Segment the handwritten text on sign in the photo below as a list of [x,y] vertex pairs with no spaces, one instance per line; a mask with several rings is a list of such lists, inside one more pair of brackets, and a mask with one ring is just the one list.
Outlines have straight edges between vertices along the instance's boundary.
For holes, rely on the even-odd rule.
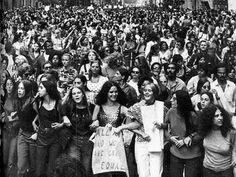
[[117,134],[114,133],[113,129],[110,129],[106,127],[99,127],[97,130],[95,138],[93,153],[92,162],[92,166],[94,174],[109,172],[124,172],[128,173],[128,171],[125,153],[124,145],[121,133]]

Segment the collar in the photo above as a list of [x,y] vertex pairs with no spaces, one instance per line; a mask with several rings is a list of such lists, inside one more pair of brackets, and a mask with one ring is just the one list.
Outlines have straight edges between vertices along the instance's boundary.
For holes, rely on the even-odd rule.
[[[216,86],[220,86],[219,81],[218,83],[218,79],[216,79]],[[227,79],[226,81],[226,87],[230,86],[229,85],[229,83]]]

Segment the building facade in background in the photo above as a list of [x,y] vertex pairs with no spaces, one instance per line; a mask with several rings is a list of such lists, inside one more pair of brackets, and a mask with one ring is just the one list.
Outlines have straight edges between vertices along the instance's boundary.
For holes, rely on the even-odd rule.
[[[185,2],[183,6],[184,8],[188,8],[193,10],[202,9],[216,9],[227,10],[229,6],[229,4],[228,6],[229,0],[185,0]],[[235,0],[232,1],[235,1],[236,2]]]
[[40,0],[2,0],[1,7],[1,9],[9,9],[18,8],[24,6],[32,6],[34,7],[38,5],[39,1]]

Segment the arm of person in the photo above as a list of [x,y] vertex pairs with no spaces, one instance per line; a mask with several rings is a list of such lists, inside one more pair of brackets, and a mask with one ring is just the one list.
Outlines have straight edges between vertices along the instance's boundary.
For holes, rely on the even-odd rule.
[[127,124],[124,124],[120,126],[115,129],[115,132],[118,133],[123,130],[134,130],[138,129],[141,125],[137,120],[133,120],[133,121]]
[[61,117],[63,118],[63,120],[62,124],[68,127],[72,125],[68,117],[66,116]]
[[232,144],[232,161],[231,166],[233,169],[234,176],[236,176],[236,130],[232,130],[231,132],[230,139],[232,140],[230,140]]
[[73,26],[72,29],[68,35],[64,38],[64,41],[67,41],[71,35],[72,35],[75,30],[75,28]]
[[37,114],[35,118],[32,122],[32,125],[34,129],[35,132],[38,132],[38,125],[36,123],[38,120],[39,116]]
[[171,143],[176,145],[178,143],[179,139],[179,137],[177,136],[172,135],[171,132],[170,128],[170,124],[169,113],[170,115],[169,111],[168,111],[165,116],[165,118],[164,123],[167,124],[168,128],[164,130],[164,135],[165,139]]
[[97,120],[99,111],[100,110],[100,106],[98,105],[96,105],[93,112],[92,119],[93,122],[90,126],[91,129],[96,129],[99,125],[99,121]]

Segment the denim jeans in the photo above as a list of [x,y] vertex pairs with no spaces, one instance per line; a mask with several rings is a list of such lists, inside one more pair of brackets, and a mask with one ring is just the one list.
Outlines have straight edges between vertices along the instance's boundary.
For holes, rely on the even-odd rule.
[[17,172],[16,173],[17,167],[17,141],[18,135],[12,136],[8,134],[7,133],[9,132],[4,132],[3,135],[3,156],[4,164],[6,167],[7,176],[10,177],[15,177]]
[[203,170],[203,177],[234,177],[233,173],[233,169],[231,168],[228,169],[223,171],[217,172],[214,171],[204,167]]
[[202,162],[201,157],[199,157],[191,159],[181,159],[171,154],[170,161],[170,177],[183,177],[183,171],[185,167],[185,177],[201,177],[202,166]]
[[89,137],[73,136],[69,144],[68,150],[68,154],[72,157],[75,158],[81,162],[85,169],[86,175],[87,177],[92,175],[92,169],[91,164],[92,166],[92,160],[93,144],[90,140],[89,142]]
[[17,149],[18,159],[18,164],[17,162],[18,170],[18,177],[22,177],[26,175],[26,173],[29,173],[34,174],[36,165],[36,160],[35,162],[36,154],[36,143],[32,140],[28,139],[27,136],[24,135],[24,132],[20,131],[18,137]]
[[[58,143],[56,142],[50,145],[45,146],[37,145],[36,164],[37,162],[36,169],[36,176],[39,177],[45,175],[48,177],[50,177],[53,175],[53,171],[55,167],[55,163],[56,159],[60,153],[62,149],[62,146]],[[46,159],[48,156],[48,160]],[[47,165],[46,163],[47,161]]]

